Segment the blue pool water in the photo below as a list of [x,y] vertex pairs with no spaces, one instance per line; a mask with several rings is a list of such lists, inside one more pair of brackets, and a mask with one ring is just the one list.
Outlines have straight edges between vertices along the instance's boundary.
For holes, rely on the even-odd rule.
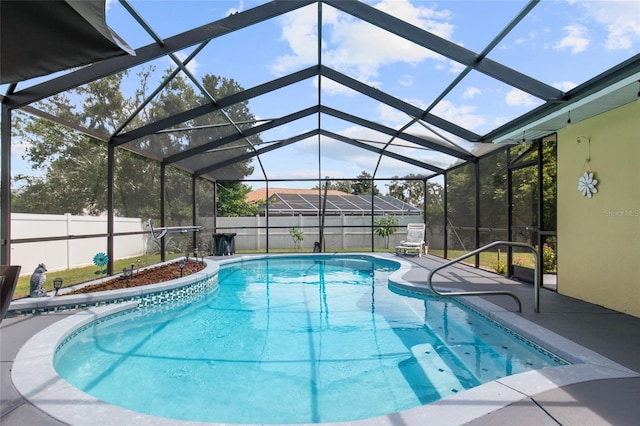
[[54,364],[58,374],[73,385],[104,401],[143,413],[183,420],[235,423],[294,423],[335,422],[369,418],[412,408],[504,376],[544,367],[560,365],[561,361],[509,333],[451,300],[405,294],[389,285],[388,275],[399,266],[395,262],[372,257],[320,256],[278,257],[238,262],[222,266],[218,276],[219,287],[190,304],[178,303],[141,309],[109,317],[85,327],[57,349]]

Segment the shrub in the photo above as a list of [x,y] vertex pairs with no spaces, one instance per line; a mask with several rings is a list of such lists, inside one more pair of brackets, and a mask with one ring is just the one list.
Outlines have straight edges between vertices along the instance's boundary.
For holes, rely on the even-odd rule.
[[295,248],[299,248],[300,242],[303,241],[303,231],[299,229],[295,228],[291,228],[290,227],[289,232],[293,239]]
[[385,215],[385,216],[379,218],[374,221],[376,227],[375,231],[378,236],[385,238],[385,246],[388,250],[389,246],[389,238],[396,230],[399,224],[399,220],[394,216],[389,216]]
[[499,274],[505,275],[506,273],[506,265],[505,263],[500,261],[496,261],[493,265],[494,270]]
[[555,272],[557,267],[556,251],[547,243],[543,244],[543,260],[542,258],[543,266],[543,272]]

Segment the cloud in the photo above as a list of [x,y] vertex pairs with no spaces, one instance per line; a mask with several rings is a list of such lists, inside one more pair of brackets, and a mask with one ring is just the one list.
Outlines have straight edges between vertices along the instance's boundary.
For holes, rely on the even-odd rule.
[[566,92],[576,87],[578,84],[575,83],[570,81],[563,81],[561,82],[555,82],[554,81],[553,86],[565,92]]
[[227,16],[233,14],[243,11],[245,9],[244,2],[242,1],[240,1],[237,8],[232,7],[227,10],[226,13]]
[[530,31],[525,37],[521,37],[515,40],[514,45],[518,45],[525,44],[534,40],[538,37],[538,32],[536,31]]
[[505,102],[510,106],[524,106],[531,107],[537,105],[535,99],[530,95],[518,89],[513,89],[506,94],[505,98]]
[[[354,178],[364,170],[371,173],[378,166],[378,176],[403,176],[410,173],[424,173],[426,170],[418,169],[414,166],[384,157],[378,165],[379,154],[364,150],[328,137],[321,136],[322,176]],[[302,164],[286,163],[292,169],[283,168],[281,160],[274,160],[269,156],[265,156],[263,162],[271,179],[285,178],[290,179],[313,179],[318,177],[318,164],[313,162]],[[396,139],[392,151],[440,167],[448,167],[453,159],[444,154],[419,148],[404,147],[400,145],[412,145],[408,142]],[[388,135],[382,134],[374,130],[354,125],[349,125],[335,132],[341,135],[370,144],[374,141],[380,142],[373,145],[380,148],[392,138]],[[297,158],[316,158],[318,151],[318,140],[316,136],[297,143],[291,147],[290,153]],[[422,127],[417,133],[428,134]]]
[[406,87],[411,87],[413,84],[414,77],[411,75],[404,74],[406,75],[401,76],[403,77],[399,80],[399,84]]
[[466,65],[463,64],[452,60],[449,60],[449,67],[448,71],[454,74],[458,74],[462,72],[466,69]]
[[[290,54],[279,56],[274,63],[271,64],[271,72],[276,75],[283,75],[293,69],[313,64],[317,62],[317,25],[317,10],[312,7],[305,7],[285,15],[280,19],[281,31],[281,40],[287,42],[292,52]],[[323,20],[331,22],[334,14],[323,11]]]
[[485,118],[480,115],[475,114],[476,108],[475,106],[465,105],[456,105],[449,101],[443,100],[436,105],[432,111],[433,114],[449,121],[467,129],[473,130],[474,129],[484,125],[486,122]]
[[[195,58],[192,58],[186,66],[187,70],[191,72],[195,76],[200,65]],[[175,53],[179,60],[183,62],[188,56],[188,55],[182,52],[177,52]],[[175,66],[175,63],[171,60],[169,60],[171,64],[171,66]]]
[[[417,64],[427,59],[442,61],[443,57],[437,54],[372,25],[326,6],[323,10],[323,29],[322,62],[326,65],[351,75],[368,84],[375,81],[381,66],[399,62]],[[282,40],[288,43],[291,52],[278,57],[271,65],[271,71],[276,75],[282,75],[298,67],[307,66],[317,62],[317,9],[313,7],[307,7],[285,15],[280,20],[282,31]],[[394,16],[449,40],[453,38],[454,27],[448,22],[451,17],[449,12],[431,7],[413,5],[407,0],[382,0],[373,6]]]
[[[321,85],[322,83],[322,92],[327,94],[334,95],[341,95],[352,96],[357,94],[358,92],[331,79],[322,76]],[[318,86],[318,78],[314,78],[313,84],[316,89]]]
[[[369,151],[353,146],[326,136],[321,136],[321,154],[323,158],[323,167],[328,167],[327,161],[336,162],[340,165],[332,167],[339,167],[340,172],[331,176],[349,177],[349,174],[357,175],[363,170],[371,170],[377,163],[378,155]],[[361,126],[350,126],[336,132],[339,134],[346,137],[358,140],[374,140],[386,143],[390,137],[370,129],[359,127]],[[318,153],[317,137],[313,137],[295,144],[296,156],[314,158]],[[311,168],[310,172],[317,174],[317,170]],[[323,173],[328,172],[324,169]]]
[[570,25],[563,27],[563,31],[568,34],[552,47],[556,50],[570,49],[572,54],[580,53],[586,49],[589,44],[590,40],[588,36],[588,30],[585,26],[574,24],[576,25]]
[[606,50],[617,50],[632,49],[634,44],[640,42],[640,3],[637,1],[604,1],[582,2],[577,3],[584,7],[586,11],[593,20],[606,28],[608,35],[604,44]]
[[405,113],[388,105],[380,103],[377,108],[378,118],[384,125],[395,128],[398,128],[411,120],[411,118]]
[[473,98],[481,93],[480,89],[479,89],[475,87],[467,87],[464,92],[463,94],[463,98],[465,99],[469,99]]

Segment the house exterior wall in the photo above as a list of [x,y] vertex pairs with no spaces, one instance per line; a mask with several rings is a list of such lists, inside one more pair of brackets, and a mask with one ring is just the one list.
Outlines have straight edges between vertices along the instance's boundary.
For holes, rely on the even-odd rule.
[[[635,316],[640,318],[640,103],[634,102],[557,132],[558,133],[558,291],[563,294]],[[589,142],[576,142],[580,135],[590,140],[591,159],[589,164],[598,182],[596,186],[598,192],[590,199],[577,190],[579,176],[582,174],[589,151]]]

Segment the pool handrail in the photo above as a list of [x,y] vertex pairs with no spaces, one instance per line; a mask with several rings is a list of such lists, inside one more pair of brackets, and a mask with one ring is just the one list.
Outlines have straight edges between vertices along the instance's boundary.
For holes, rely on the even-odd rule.
[[528,249],[532,251],[534,255],[534,306],[535,312],[539,312],[539,295],[540,291],[539,274],[539,257],[538,253],[534,247],[525,243],[505,241],[495,241],[484,246],[467,253],[441,265],[431,270],[427,278],[427,283],[431,291],[437,295],[447,297],[458,296],[481,295],[507,295],[513,297],[518,304],[518,312],[522,312],[522,305],[518,296],[514,293],[509,291],[503,290],[467,291],[441,292],[437,290],[433,287],[432,279],[436,272],[453,265],[467,258],[475,255],[490,248],[500,245],[504,245],[512,247],[519,247]]

